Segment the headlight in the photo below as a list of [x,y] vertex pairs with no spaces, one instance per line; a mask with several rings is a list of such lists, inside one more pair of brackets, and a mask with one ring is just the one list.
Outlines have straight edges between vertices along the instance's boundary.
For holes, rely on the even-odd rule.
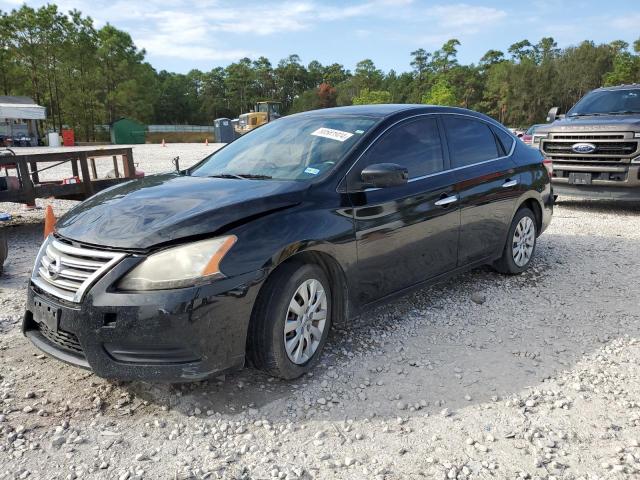
[[237,240],[237,236],[231,235],[192,243],[167,249],[151,255],[122,278],[118,285],[118,289],[125,290],[155,290],[177,288],[192,286],[204,281],[224,277],[219,266],[221,261]]
[[636,133],[634,135],[635,138],[640,138],[640,132]]

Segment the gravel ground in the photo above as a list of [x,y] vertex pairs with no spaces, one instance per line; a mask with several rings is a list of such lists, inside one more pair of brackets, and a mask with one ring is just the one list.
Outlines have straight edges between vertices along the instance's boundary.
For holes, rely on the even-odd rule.
[[[42,225],[28,221],[7,230],[13,253],[0,280],[0,478],[88,478],[111,479],[158,478],[447,479],[486,478],[577,479],[640,478],[640,307],[636,290],[640,280],[640,205],[594,202],[560,201],[550,228],[540,239],[534,267],[519,277],[504,277],[488,269],[478,269],[378,309],[344,329],[333,331],[323,360],[312,373],[292,383],[276,380],[249,369],[201,383],[178,385],[110,382],[43,356],[22,337],[19,328],[29,270],[41,237]],[[188,147],[195,160],[205,152],[204,146]],[[141,169],[151,171],[140,154]]]

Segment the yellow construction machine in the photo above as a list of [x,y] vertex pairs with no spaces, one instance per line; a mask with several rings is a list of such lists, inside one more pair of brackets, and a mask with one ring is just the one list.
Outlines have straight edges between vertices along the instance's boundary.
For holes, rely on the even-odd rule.
[[256,103],[255,110],[248,113],[242,114],[238,117],[238,121],[235,127],[235,132],[240,135],[248,132],[262,125],[278,118],[281,116],[281,109],[282,103],[274,101],[264,101]]

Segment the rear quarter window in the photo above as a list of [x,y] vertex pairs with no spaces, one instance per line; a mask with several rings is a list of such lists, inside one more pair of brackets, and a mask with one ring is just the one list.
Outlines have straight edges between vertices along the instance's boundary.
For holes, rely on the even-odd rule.
[[500,143],[504,150],[504,154],[507,155],[510,153],[512,147],[515,140],[512,136],[500,128],[495,127],[491,127],[491,128],[499,140]]

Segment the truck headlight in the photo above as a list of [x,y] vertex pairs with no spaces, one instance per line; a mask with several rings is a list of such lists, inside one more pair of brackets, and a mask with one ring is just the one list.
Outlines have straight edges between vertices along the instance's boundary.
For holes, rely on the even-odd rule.
[[634,135],[635,138],[640,138],[640,132],[636,133]]
[[224,274],[220,270],[220,262],[235,243],[237,239],[235,235],[231,235],[191,243],[170,248],[151,255],[135,267],[121,279],[117,289],[139,291],[168,289],[192,286],[207,280],[223,278]]

